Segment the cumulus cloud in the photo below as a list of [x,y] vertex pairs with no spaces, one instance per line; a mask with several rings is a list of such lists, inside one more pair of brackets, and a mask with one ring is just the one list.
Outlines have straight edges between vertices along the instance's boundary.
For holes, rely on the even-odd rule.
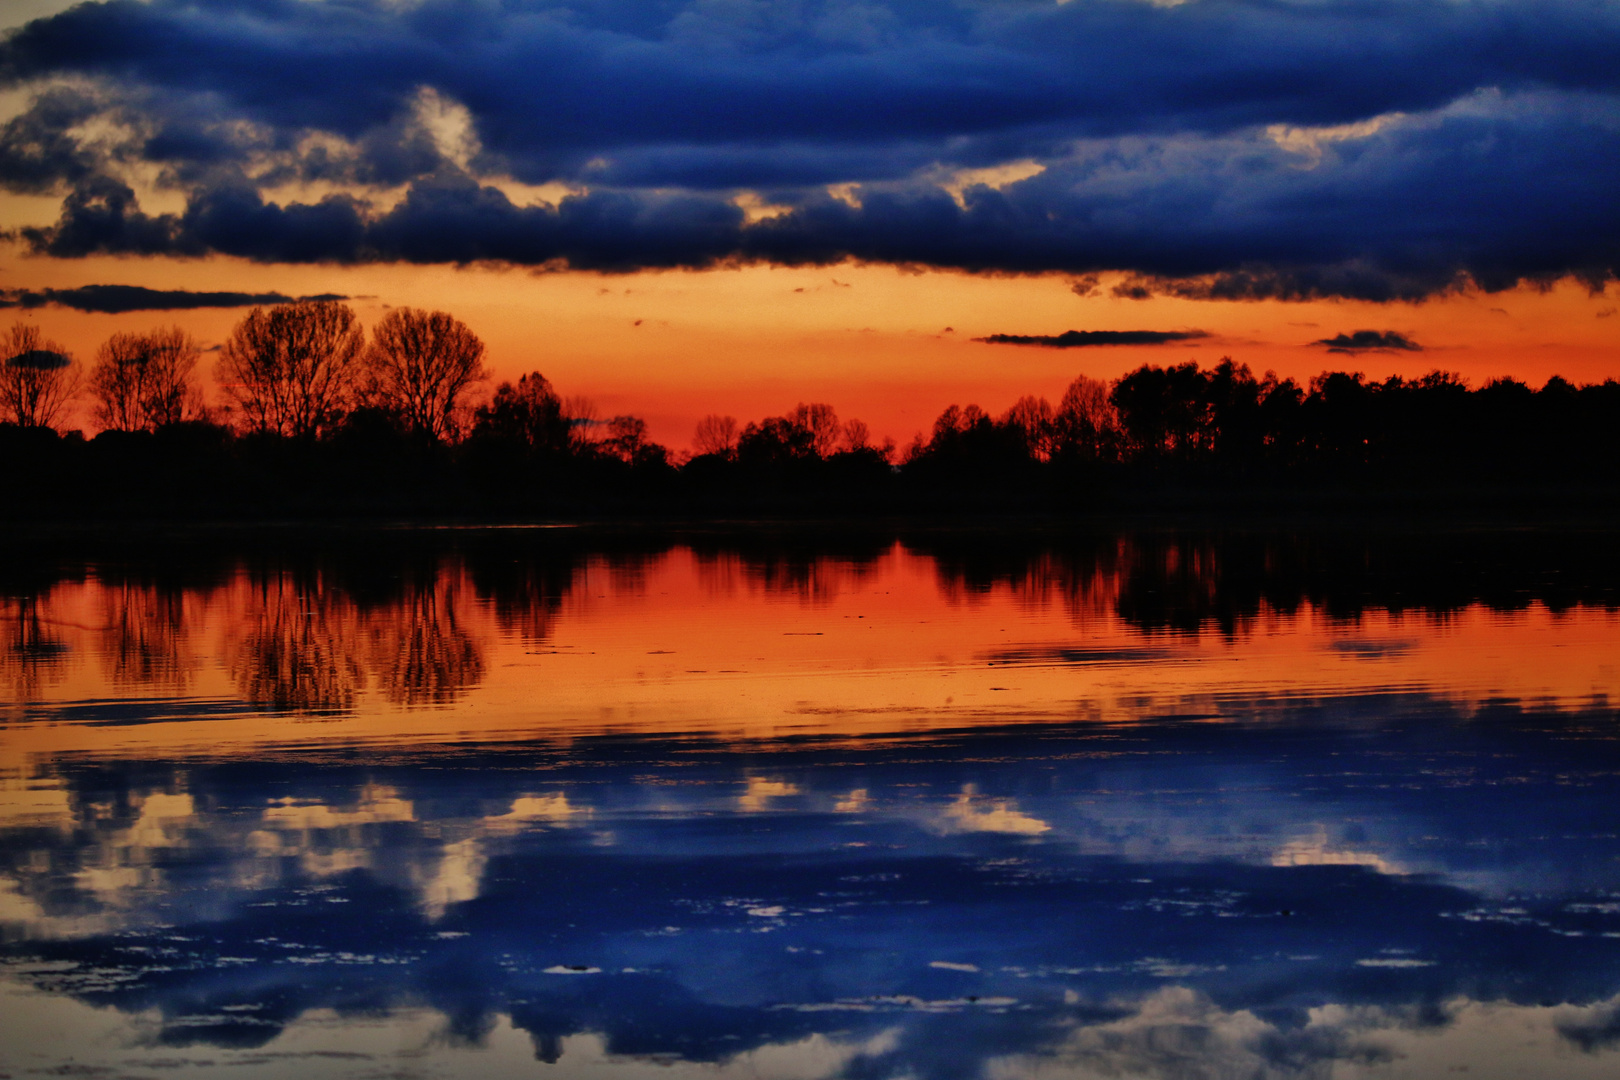
[[348,297],[338,294],[319,294],[295,298],[278,292],[255,293],[220,291],[159,290],[139,286],[110,284],[97,284],[72,288],[18,289],[0,290],[0,307],[16,307],[30,309],[53,305],[85,312],[114,314],[136,311],[157,311],[244,307],[287,303],[296,300],[344,300]]
[[1397,331],[1356,330],[1350,333],[1341,333],[1333,337],[1313,341],[1312,345],[1325,346],[1330,353],[1353,354],[1368,351],[1421,351],[1423,347]]
[[[1491,289],[1576,275],[1597,288],[1620,271],[1620,211],[1611,195],[1620,155],[1620,9],[1602,0],[1499,0],[1458,6],[1337,0],[1301,5],[1232,0],[1165,6],[1142,3],[950,4],[927,0],[626,4],[605,0],[490,5],[444,0],[301,3],[294,0],[106,0],[35,21],[0,39],[0,83],[25,102],[0,130],[0,188],[64,196],[60,219],[15,234],[33,251],[51,256],[232,254],[267,262],[502,262],[615,270],[759,261],[801,265],[858,260],[992,272],[1134,273],[1123,294],[1238,299],[1344,296],[1406,300],[1475,284]],[[183,212],[149,215],[138,205],[141,183],[184,193]],[[1015,163],[1038,171],[995,186],[961,181]],[[743,193],[784,211],[752,222],[737,207]],[[561,185],[565,193],[546,202],[516,194],[524,186]]]
[[972,340],[994,344],[1030,345],[1059,348],[1128,345],[1147,345],[1164,344],[1208,337],[1205,331],[1100,330],[1094,331],[1080,331],[1070,330],[1058,335],[1022,335],[999,333]]

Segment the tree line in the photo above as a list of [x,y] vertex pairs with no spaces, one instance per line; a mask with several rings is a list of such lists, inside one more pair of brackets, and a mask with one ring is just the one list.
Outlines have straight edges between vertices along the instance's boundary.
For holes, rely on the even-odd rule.
[[[874,443],[867,426],[817,402],[748,423],[716,413],[699,421],[688,454],[652,442],[644,419],[626,414],[601,419],[587,399],[562,397],[539,371],[488,388],[483,342],[447,312],[393,308],[367,334],[350,307],[334,301],[303,301],[250,311],[220,347],[214,373],[221,401],[210,407],[197,380],[203,351],[179,328],[115,334],[100,346],[88,369],[25,322],[0,341],[0,449],[13,464],[0,488],[14,514],[64,509],[79,499],[88,510],[339,513],[564,513],[650,509],[695,512],[750,510],[878,511],[1008,506],[1068,510],[1172,491],[1220,496],[1253,489],[1296,493],[1613,487],[1620,462],[1620,382],[1577,386],[1556,376],[1539,388],[1501,378],[1474,389],[1452,372],[1373,380],[1358,372],[1327,371],[1303,383],[1226,359],[1214,364],[1145,365],[1111,382],[1078,375],[1057,402],[1026,395],[1001,414],[953,404],[906,447]],[[78,398],[86,398],[101,432],[92,440],[52,428]]]

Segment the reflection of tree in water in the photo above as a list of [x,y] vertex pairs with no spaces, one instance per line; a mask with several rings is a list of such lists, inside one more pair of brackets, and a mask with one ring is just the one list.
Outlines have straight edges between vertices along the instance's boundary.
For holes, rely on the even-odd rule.
[[548,637],[564,600],[574,588],[576,576],[582,566],[582,560],[574,558],[521,557],[499,552],[468,558],[468,572],[476,595],[490,604],[502,630],[516,634],[527,642],[538,642]]
[[1013,583],[1014,594],[1026,608],[1039,608],[1054,598],[1060,603],[1074,621],[1080,624],[1099,621],[1116,609],[1124,582],[1124,570],[1129,554],[1129,546],[1121,540],[1091,548],[1082,553],[1045,552],[1032,562],[1029,573]]
[[0,686],[11,701],[24,701],[35,697],[45,688],[61,680],[70,649],[67,643],[52,632],[49,601],[43,601],[37,596],[6,598],[2,610],[4,640],[0,647]]
[[1144,532],[1133,534],[1103,534],[1009,543],[1002,536],[983,544],[936,545],[933,550],[941,594],[964,604],[1000,586],[1033,607],[1059,602],[1078,624],[1114,615],[1136,629],[1150,632],[1195,633],[1211,629],[1227,635],[1238,633],[1266,611],[1292,615],[1302,603],[1311,553],[1300,548],[1296,537]]
[[231,670],[245,698],[253,703],[298,713],[349,710],[368,687],[379,691],[387,701],[407,707],[451,703],[482,679],[485,670],[482,646],[458,616],[462,579],[458,572],[434,563],[409,566],[393,577],[393,595],[377,588],[374,574],[362,590],[363,606],[333,566],[274,571],[259,576],[251,589],[249,629],[233,646]]
[[484,677],[483,653],[476,639],[457,621],[457,581],[447,572],[428,585],[384,608],[368,613],[364,621],[369,639],[368,664],[387,700],[405,706],[446,704],[453,701]]
[[111,681],[118,686],[151,686],[181,691],[188,683],[192,665],[186,659],[185,595],[181,592],[133,583],[114,583],[101,589],[104,625],[102,655]]
[[1292,618],[1308,604],[1332,621],[1356,622],[1368,611],[1415,612],[1440,619],[1478,604],[1496,611],[1517,611],[1539,602],[1555,612],[1576,605],[1620,609],[1620,562],[1612,557],[1612,533],[1522,529],[1386,529],[1210,530],[1012,537],[1002,532],[978,538],[929,535],[906,539],[907,546],[934,559],[940,595],[966,605],[996,589],[1006,589],[1033,606],[1059,601],[1078,622],[1110,614],[1144,632],[1242,634],[1264,617]]
[[256,609],[249,614],[250,625],[230,650],[230,670],[244,698],[252,703],[294,712],[328,712],[350,709],[365,681],[356,631],[354,606],[348,599],[327,588],[320,575],[306,581],[287,573],[278,573],[254,582],[253,593]]
[[1195,633],[1213,624],[1228,635],[1257,614],[1263,598],[1252,591],[1233,587],[1243,576],[1249,559],[1258,559],[1264,566],[1266,553],[1247,549],[1231,550],[1204,538],[1175,537],[1151,537],[1131,544],[1125,581],[1118,603],[1120,617],[1142,630]]
[[939,594],[952,605],[971,606],[998,588],[1007,589],[1024,608],[1038,610],[1057,602],[1079,623],[1105,618],[1115,610],[1133,554],[1131,542],[1123,537],[1108,535],[1063,538],[1057,541],[1011,540],[1004,534],[995,534],[985,538],[951,538],[924,537],[908,539],[907,547],[932,559]]
[[883,533],[865,537],[822,537],[799,541],[777,537],[744,538],[730,537],[725,545],[694,543],[700,578],[710,590],[729,595],[735,588],[738,570],[751,588],[771,596],[795,596],[804,604],[826,604],[878,573],[879,560],[892,549],[892,538]]

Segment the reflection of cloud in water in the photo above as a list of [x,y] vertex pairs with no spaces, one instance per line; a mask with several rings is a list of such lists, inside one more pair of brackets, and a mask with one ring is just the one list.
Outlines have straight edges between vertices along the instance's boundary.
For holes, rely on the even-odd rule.
[[986,798],[978,794],[975,785],[966,786],[944,810],[939,824],[944,832],[981,832],[1031,836],[1049,832],[1050,825],[1019,810],[1014,800]]
[[544,796],[524,795],[514,800],[509,810],[503,814],[487,816],[483,819],[485,832],[492,835],[500,835],[519,831],[535,823],[566,824],[577,816],[589,816],[589,809],[572,805],[566,794],[559,793]]
[[[1620,1063],[1611,1033],[1620,998],[1583,1005],[1535,1006],[1457,997],[1433,1007],[1331,1004],[1267,1013],[1222,1004],[1186,986],[1167,987],[1142,995],[1096,1003],[1074,993],[1028,1013],[1009,1000],[978,1009],[961,1002],[905,1001],[789,1006],[792,1015],[822,1026],[695,1057],[636,1047],[632,1036],[595,1029],[553,1032],[527,1015],[497,1013],[472,1032],[457,1032],[453,1018],[434,1008],[406,1004],[389,1010],[312,1008],[293,1016],[267,1040],[241,1045],[157,1041],[156,1016],[100,1009],[8,982],[1,983],[0,1036],[14,1060],[55,1060],[65,1031],[74,1032],[74,1069],[87,1075],[163,1072],[276,1079],[293,1072],[309,1080],[380,1075],[534,1076],[538,1061],[558,1065],[562,1075],[674,1080],[828,1080],[846,1078],[943,1080],[981,1075],[986,1080],[1071,1080],[1127,1077],[1148,1080],[1418,1080],[1451,1074],[1494,1079],[1555,1075],[1562,1080],[1608,1080]],[[227,1012],[198,1001],[187,1017],[199,1030],[224,1021],[252,1026],[255,1013]]]
[[369,784],[361,788],[356,804],[349,809],[338,808],[319,802],[304,802],[292,797],[282,797],[262,812],[262,820],[278,833],[341,829],[384,822],[415,821],[414,804],[400,797],[395,788]]
[[1255,1080],[1371,1080],[1419,1080],[1446,1075],[1500,1078],[1555,1075],[1573,1080],[1606,1076],[1620,1064],[1620,1053],[1571,1054],[1567,1039],[1573,1024],[1613,1006],[1543,1008],[1456,999],[1437,1012],[1370,1006],[1325,1006],[1308,1009],[1301,1023],[1281,1023],[1242,1009],[1224,1009],[1195,991],[1170,987],[1141,1001],[1127,1016],[1106,1023],[1071,1023],[1060,1044],[1037,1054],[1021,1053],[990,1058],[983,1074],[993,1080],[1055,1080],[1076,1077],[1137,1077],[1170,1080],[1240,1077]]
[[416,821],[412,802],[401,798],[393,788],[366,784],[353,807],[340,808],[317,802],[305,802],[287,796],[261,812],[262,827],[245,838],[255,854],[263,858],[297,857],[303,871],[316,878],[326,878],[374,865],[375,842],[369,842],[367,829],[384,823]]
[[759,813],[769,808],[770,800],[799,794],[800,790],[796,785],[778,780],[755,776],[749,776],[746,782],[746,791],[736,799],[739,807],[745,813]]
[[137,799],[138,817],[129,827],[119,832],[100,850],[96,861],[82,866],[74,876],[75,886],[95,897],[106,908],[116,909],[138,902],[140,891],[159,882],[162,872],[157,865],[167,851],[183,849],[187,842],[186,834],[193,824],[195,806],[191,795],[156,792]]
[[840,813],[860,813],[872,806],[867,788],[853,789],[846,795],[834,803],[834,811]]
[[1294,839],[1276,850],[1270,860],[1272,866],[1363,866],[1384,874],[1398,874],[1407,872],[1395,863],[1374,852],[1360,851],[1336,845],[1330,840],[1326,825],[1317,825],[1309,836]]
[[437,864],[427,873],[422,873],[422,867],[414,868],[413,877],[423,914],[432,922],[440,920],[451,905],[475,899],[479,894],[482,877],[488,861],[478,837],[469,837],[445,845]]
[[74,811],[68,788],[58,777],[27,777],[15,775],[0,777],[0,828],[37,828],[67,831],[74,827]]

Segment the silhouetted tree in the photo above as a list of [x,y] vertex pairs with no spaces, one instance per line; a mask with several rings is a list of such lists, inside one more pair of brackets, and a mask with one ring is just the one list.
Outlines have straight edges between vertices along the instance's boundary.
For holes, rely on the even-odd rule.
[[256,308],[238,324],[222,349],[218,375],[223,392],[238,406],[249,428],[294,437],[318,436],[330,430],[354,403],[365,344],[364,331],[350,308],[334,301],[301,301],[265,309]]
[[749,422],[739,437],[737,455],[740,462],[768,465],[817,459],[815,433],[790,416],[766,418],[758,423]]
[[1056,444],[1055,414],[1051,406],[1044,398],[1024,396],[1017,401],[1001,419],[1000,423],[1021,436],[1029,456],[1039,461],[1049,461]]
[[104,429],[123,432],[150,431],[200,415],[200,393],[191,380],[201,352],[192,338],[177,326],[145,333],[115,333],[99,349],[89,377],[89,387],[96,400],[96,419]]
[[796,426],[809,433],[811,449],[817,456],[825,458],[837,450],[843,431],[834,409],[831,405],[820,403],[804,404],[800,403],[787,417]]
[[574,445],[574,425],[548,380],[537,371],[521,377],[517,383],[503,382],[497,388],[490,403],[476,410],[473,433],[475,438],[543,454],[566,455]]
[[63,347],[42,337],[38,327],[19,320],[0,343],[0,352],[4,358],[0,363],[0,419],[7,420],[25,428],[49,428],[78,393],[80,378],[79,365]]
[[1117,456],[1120,447],[1121,435],[1118,413],[1109,399],[1109,386],[1101,381],[1082,375],[1075,378],[1066,389],[1053,421],[1054,454],[1066,458],[1089,461],[1110,460]]
[[1034,462],[1025,430],[1009,416],[998,422],[976,405],[948,406],[937,418],[927,443],[913,448],[909,464],[914,472],[942,481],[970,484],[988,480],[997,475],[1009,476],[1026,471]]
[[373,329],[373,342],[366,356],[368,399],[395,416],[406,430],[427,434],[438,440],[455,439],[462,431],[467,391],[487,376],[482,361],[485,346],[467,326],[443,311],[427,312],[411,308],[397,308],[389,311]]
[[824,460],[842,452],[869,450],[870,434],[866,424],[857,420],[841,425],[833,406],[821,403],[801,404],[783,416],[767,418],[757,423],[749,423],[738,437],[736,455],[738,460],[760,464]]
[[707,454],[729,457],[735,454],[738,436],[737,422],[734,417],[711,414],[700,420],[696,428],[693,441],[694,448],[700,454]]
[[1163,368],[1145,365],[1118,380],[1110,393],[1110,400],[1119,414],[1121,426],[1131,452],[1149,458],[1168,456],[1188,458],[1208,449],[1212,441],[1212,411],[1208,397],[1207,377],[1193,360],[1184,364]]
[[642,418],[621,414],[610,419],[606,424],[607,436],[597,444],[602,451],[624,462],[632,464],[653,459],[665,459],[667,455],[663,448],[649,441],[647,424]]

